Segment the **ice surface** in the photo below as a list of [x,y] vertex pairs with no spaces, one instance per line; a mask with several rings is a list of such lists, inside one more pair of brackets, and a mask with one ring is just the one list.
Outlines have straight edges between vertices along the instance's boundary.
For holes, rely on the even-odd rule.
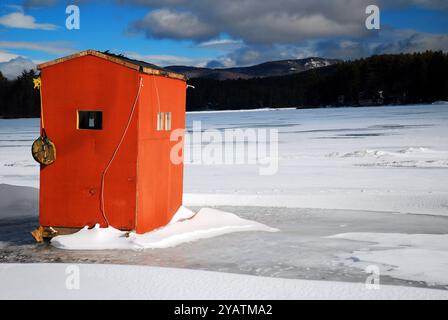
[[434,150],[424,147],[409,147],[404,149],[392,150],[387,151],[383,150],[372,150],[370,149],[357,151],[340,155],[340,154],[336,152],[328,155],[329,157],[352,158],[363,158],[367,160],[370,158],[375,158],[375,162],[369,161],[370,162],[357,163],[358,166],[408,167],[423,168],[448,168],[448,151],[440,151]]
[[431,104],[435,105],[448,105],[448,101],[436,101]]
[[[354,108],[265,110],[258,112],[251,111],[192,113],[187,113],[187,129],[191,130],[193,121],[202,121],[202,129],[214,129],[220,131],[233,128],[270,128],[279,130],[279,172],[271,176],[259,176],[258,167],[251,165],[221,165],[187,164],[185,168],[184,201],[185,206],[234,205],[249,206],[269,206],[310,208],[365,210],[423,214],[448,215],[448,108],[444,105],[416,105],[408,106]],[[0,120],[0,183],[5,183],[38,187],[38,167],[31,157],[30,146],[38,134],[39,123],[37,119],[19,119],[15,120]],[[186,154],[192,150],[187,145]]]
[[[38,225],[37,217],[26,217],[14,219],[1,219],[0,224],[0,242],[4,242],[4,246],[0,250],[0,262],[14,263],[51,262],[108,264],[127,264],[196,269],[282,278],[338,281],[364,283],[368,276],[363,269],[345,264],[340,255],[351,257],[354,252],[366,250],[368,243],[327,237],[336,234],[361,232],[411,234],[444,234],[448,228],[448,218],[443,216],[415,215],[405,215],[380,212],[266,207],[218,207],[222,211],[237,212],[240,217],[277,228],[279,232],[238,232],[181,244],[173,247],[149,250],[60,250],[47,243],[36,244],[29,233]],[[448,287],[415,280],[403,280],[382,271],[381,284],[408,286],[431,287],[441,289],[448,289]],[[413,261],[407,260],[408,252],[412,258],[411,252],[402,251],[400,257],[412,265]],[[192,208],[196,212],[200,208]],[[437,260],[439,255],[432,258]]]
[[[188,219],[181,220],[171,223],[166,226],[150,232],[141,235],[133,233],[128,234],[119,230],[110,227],[106,228],[99,228],[98,224],[93,229],[84,228],[74,234],[58,236],[52,239],[51,244],[60,249],[81,250],[129,249],[145,249],[166,248],[176,246],[184,243],[196,241],[200,239],[210,238],[234,232],[251,231],[257,231],[276,232],[277,230],[260,223],[241,218],[231,213],[209,208],[204,208]],[[187,213],[192,213],[187,208],[181,207],[175,217],[183,216]]]
[[431,284],[448,285],[448,279],[447,273],[448,267],[448,234],[413,234],[391,233],[343,233],[329,237],[334,238],[376,243],[366,248],[352,252],[354,253],[340,255],[341,261],[349,266],[364,268],[369,264],[376,264],[382,266],[382,273],[396,278],[421,281]]
[[36,216],[38,213],[38,195],[37,190],[31,187],[27,187],[13,186],[5,184],[0,184],[0,219],[5,218],[17,218],[29,216]]
[[383,285],[377,290],[367,289],[364,284],[323,281],[301,280],[272,278],[194,270],[136,266],[100,265],[40,264],[0,264],[0,281],[6,290],[0,290],[0,299],[155,299],[203,299],[207,300],[216,299],[224,300],[281,299],[448,299],[448,291]]
[[[39,135],[39,121],[35,119],[0,120],[0,262],[73,262],[133,264],[198,269],[296,279],[324,279],[364,283],[366,276],[362,266],[373,264],[381,265],[381,284],[432,286],[446,290],[447,278],[442,275],[441,268],[446,269],[446,249],[432,246],[442,241],[430,236],[447,234],[448,227],[448,109],[445,104],[389,107],[286,110],[192,113],[187,114],[187,129],[191,130],[193,120],[202,120],[202,127],[221,131],[233,128],[270,128],[279,130],[279,172],[272,176],[259,176],[257,167],[252,165],[217,165],[187,164],[185,168],[184,203],[188,207],[230,205],[219,209],[236,213],[244,219],[256,221],[281,230],[275,233],[265,232],[234,233],[157,250],[70,251],[57,249],[47,244],[35,245],[28,233],[37,226],[38,190],[8,186],[4,184],[39,187],[39,168],[30,155],[31,142]],[[351,241],[329,236],[343,233],[375,234],[370,245],[365,235]],[[183,210],[170,226],[190,216],[191,212]],[[396,236],[396,240],[386,237],[386,232]],[[88,237],[92,236],[99,230],[89,230]],[[424,234],[426,240],[420,237],[414,242],[415,236]],[[108,232],[108,236],[117,237],[116,233]],[[126,247],[129,240],[121,239]],[[148,240],[158,242],[157,237]]]
[[222,131],[231,128],[271,128],[279,130],[279,172],[272,176],[259,176],[256,167],[245,165],[187,165],[185,172],[185,204],[198,206],[225,205],[258,206],[364,210],[421,214],[448,215],[448,118],[448,108],[444,105],[417,105],[412,106],[291,110],[278,111],[193,114],[187,115],[187,126],[191,130],[193,121],[202,120],[202,127]]
[[39,119],[14,119],[8,120],[4,119],[0,119],[0,184],[5,183],[15,185],[39,187],[38,178],[39,166],[32,157],[31,152],[31,146],[33,142],[39,136]]

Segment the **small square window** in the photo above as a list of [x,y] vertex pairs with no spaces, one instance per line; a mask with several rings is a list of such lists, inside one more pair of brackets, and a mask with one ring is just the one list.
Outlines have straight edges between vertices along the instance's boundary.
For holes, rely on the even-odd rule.
[[166,112],[165,115],[165,130],[171,130],[171,112]]
[[102,112],[100,111],[78,111],[78,129],[84,129],[101,130],[102,128]]
[[158,112],[157,115],[157,131],[159,131],[163,130],[164,126],[164,112]]

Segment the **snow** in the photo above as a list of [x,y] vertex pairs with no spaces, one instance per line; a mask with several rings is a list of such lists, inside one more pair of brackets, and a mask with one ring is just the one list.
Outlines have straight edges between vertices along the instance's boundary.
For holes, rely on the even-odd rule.
[[[187,127],[191,130],[193,121],[202,121],[203,129],[225,130],[235,128],[270,128],[279,130],[278,172],[270,176],[260,176],[256,165],[218,165],[190,164],[186,166],[184,203],[188,206],[230,205],[245,206],[266,206],[376,211],[402,213],[441,215],[448,215],[448,127],[448,108],[443,105],[415,105],[409,106],[284,110],[249,113],[197,114],[187,115]],[[197,149],[197,144],[189,148]]]
[[439,100],[441,101],[436,101],[431,104],[435,105],[448,105],[448,101]]
[[[361,158],[363,162],[354,165],[363,166],[382,166],[405,167],[428,168],[448,168],[448,151],[439,151],[424,147],[407,147],[409,148],[394,150],[388,150],[369,149],[356,151],[343,154],[339,154],[338,152],[330,153],[327,157],[354,158]],[[374,160],[374,162],[364,162],[364,160],[370,158]]]
[[325,281],[297,280],[262,277],[194,270],[165,268],[141,266],[80,264],[76,265],[64,264],[0,264],[0,282],[5,290],[0,290],[0,299],[154,299],[220,300],[285,299],[423,299],[448,299],[448,291],[406,287],[381,285],[378,290],[369,289],[362,283],[348,283]]
[[[188,219],[178,220],[154,231],[143,234],[128,233],[109,227],[100,229],[98,225],[91,229],[86,227],[73,234],[58,236],[52,239],[51,244],[59,249],[82,250],[130,249],[152,249],[173,247],[185,243],[218,236],[234,232],[251,231],[257,231],[274,232],[279,231],[263,224],[238,217],[234,214],[210,208],[202,208],[199,212]],[[174,218],[185,217],[186,212],[189,216],[192,212],[182,206]]]
[[[387,286],[382,283],[416,286],[433,285],[446,288],[448,277],[443,274],[448,266],[446,230],[448,226],[448,108],[442,104],[429,105],[359,108],[262,110],[187,113],[187,129],[191,131],[193,121],[202,121],[202,128],[220,131],[236,128],[266,128],[279,130],[278,172],[270,176],[260,176],[257,165],[214,165],[195,163],[185,165],[184,204],[169,225],[145,235],[128,234],[114,229],[84,229],[74,235],[54,238],[53,245],[66,249],[115,249],[120,251],[93,252],[58,250],[49,246],[30,245],[29,231],[37,225],[39,167],[31,157],[30,148],[39,131],[39,119],[0,120],[0,219],[8,219],[8,223],[0,223],[0,261],[88,261],[94,263],[135,263],[255,274],[257,278],[199,271],[103,265],[99,266],[79,266],[86,274],[79,291],[50,290],[64,286],[64,279],[55,280],[60,271],[65,278],[65,265],[1,265],[0,280],[8,290],[0,290],[0,296],[35,297],[36,293],[20,290],[20,283],[33,283],[44,296],[60,298],[100,297],[166,297],[199,298],[203,297],[256,298],[271,297],[298,298],[415,298],[446,297],[446,290],[428,290]],[[363,269],[372,264],[381,267],[381,289],[367,292],[363,283],[366,277]],[[233,206],[219,209],[238,213],[241,217],[214,209],[202,209],[197,214],[186,207]],[[279,232],[233,233],[237,231],[275,231],[267,225],[278,228]],[[334,282],[300,280],[296,278],[338,280]],[[194,144],[186,147],[185,154],[199,147]],[[272,279],[259,276],[287,277],[292,279]],[[145,248],[164,248],[159,250],[132,251]],[[120,283],[115,290],[109,282]],[[216,237],[230,232],[230,236]],[[158,290],[151,291],[153,283]]]
[[279,109],[275,108],[264,108],[244,109],[240,109],[236,110],[232,109],[224,110],[215,110],[195,111],[187,111],[186,114],[189,115],[200,114],[229,113],[244,112],[242,113],[258,112],[271,111],[290,110],[294,110],[297,108],[292,108],[288,107],[290,108],[283,108]]
[[67,235],[63,235],[52,238],[51,243],[54,246],[61,249],[82,250],[95,250],[118,249],[135,249],[136,247],[130,238],[128,238],[126,232],[121,231],[112,227],[100,228],[98,224],[93,228],[89,230],[87,226],[75,233]]
[[176,222],[185,220],[186,219],[192,218],[195,214],[192,210],[189,209],[184,206],[180,206],[179,208],[169,223],[170,224],[176,223]]
[[309,62],[305,63],[305,67],[310,68],[310,69],[322,67],[330,65],[330,62],[325,60],[317,60],[311,59]]
[[134,242],[138,245],[144,248],[163,248],[175,246],[187,242],[195,241],[199,239],[208,238],[235,232],[250,231],[256,231],[275,232],[279,230],[269,227],[263,224],[238,217],[234,214],[210,208],[202,208],[191,220],[181,221],[148,233],[141,235],[136,235]]
[[333,238],[375,243],[366,248],[348,254],[338,256],[344,264],[353,267],[365,268],[366,264],[377,264],[383,266],[382,270],[382,274],[391,276],[396,278],[417,281],[423,281],[431,285],[448,285],[448,234],[411,234],[389,233],[344,233],[328,237]]
[[[374,232],[442,234],[448,230],[448,219],[443,216],[393,214],[385,212],[363,212],[359,211],[262,207],[218,207],[221,211],[234,212],[244,219],[260,222],[271,227],[278,228],[279,232],[238,232],[155,250],[129,250],[127,242],[121,250],[63,250],[53,247],[50,243],[36,244],[28,233],[38,225],[37,216],[14,219],[0,220],[0,242],[3,242],[0,251],[0,262],[6,263],[55,262],[77,263],[146,265],[177,268],[187,268],[232,273],[249,274],[259,276],[300,279],[364,283],[367,276],[363,269],[350,267],[341,263],[335,254],[349,253],[366,248],[366,243],[333,238],[322,238],[335,234],[351,232]],[[424,283],[387,277],[381,277],[381,284],[387,285],[416,286],[428,286]],[[196,213],[200,208],[193,208]],[[118,246],[115,238],[114,247]],[[20,195],[20,189],[15,191]]]
[[39,186],[39,165],[34,160],[31,154],[31,146],[33,142],[39,135],[39,119],[14,119],[8,120],[4,119],[0,119],[0,183],[15,185],[37,187]]
[[[448,122],[448,108],[444,105],[415,105],[409,106],[347,108],[259,110],[216,112],[196,112],[187,114],[187,129],[191,130],[193,121],[202,121],[202,128],[221,131],[234,128],[270,128],[279,130],[278,172],[270,176],[259,176],[257,165],[229,165],[189,164],[185,165],[184,206],[232,205],[241,206],[266,206],[381,211],[386,212],[440,215],[448,215]],[[20,119],[16,120],[0,120],[0,181],[4,183],[38,187],[39,166],[32,159],[29,149],[32,142],[38,135],[39,123],[37,119]],[[199,146],[187,145],[186,154]]]

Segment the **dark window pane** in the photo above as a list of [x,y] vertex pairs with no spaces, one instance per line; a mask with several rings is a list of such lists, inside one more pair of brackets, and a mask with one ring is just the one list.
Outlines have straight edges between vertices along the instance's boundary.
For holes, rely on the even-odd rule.
[[100,111],[78,111],[78,129],[88,129],[101,130],[102,128],[102,112]]

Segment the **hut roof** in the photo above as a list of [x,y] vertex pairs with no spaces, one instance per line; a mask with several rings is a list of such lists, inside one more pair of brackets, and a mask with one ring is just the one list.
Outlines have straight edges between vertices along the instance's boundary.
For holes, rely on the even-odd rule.
[[84,56],[91,55],[116,63],[120,64],[133,69],[148,74],[164,76],[176,79],[185,80],[188,78],[184,75],[179,73],[172,72],[163,68],[147,62],[138,60],[131,59],[122,55],[113,54],[108,52],[101,52],[94,50],[86,50],[84,51],[43,63],[38,65],[38,69],[41,70],[47,67],[60,63],[73,59]]

